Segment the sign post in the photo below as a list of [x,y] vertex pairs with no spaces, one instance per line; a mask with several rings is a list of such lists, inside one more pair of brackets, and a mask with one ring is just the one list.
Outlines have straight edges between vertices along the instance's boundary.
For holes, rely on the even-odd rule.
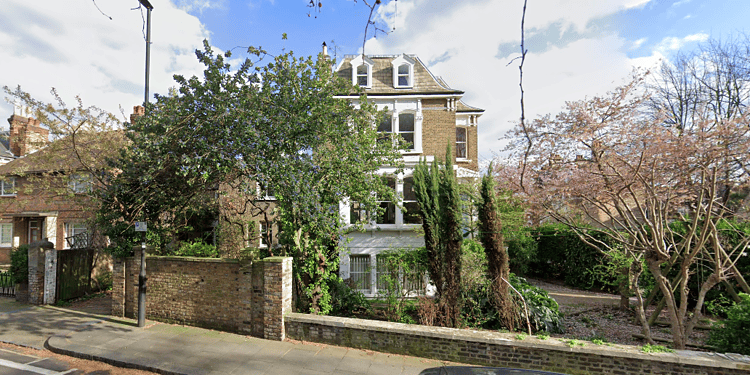
[[147,227],[146,222],[135,222],[135,232],[142,232],[142,250],[140,256],[139,290],[138,303],[138,327],[145,327],[146,289],[146,283],[147,279],[146,274],[146,233]]

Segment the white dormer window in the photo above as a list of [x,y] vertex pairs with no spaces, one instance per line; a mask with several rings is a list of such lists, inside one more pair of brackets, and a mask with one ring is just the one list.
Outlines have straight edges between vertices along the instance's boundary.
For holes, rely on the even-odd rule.
[[413,87],[414,78],[413,80],[415,60],[408,56],[403,54],[392,61],[393,71],[393,84],[394,88],[409,88]]
[[352,83],[357,86],[365,88],[372,88],[372,69],[374,62],[370,59],[363,55],[359,55],[359,56],[351,60],[352,70]]

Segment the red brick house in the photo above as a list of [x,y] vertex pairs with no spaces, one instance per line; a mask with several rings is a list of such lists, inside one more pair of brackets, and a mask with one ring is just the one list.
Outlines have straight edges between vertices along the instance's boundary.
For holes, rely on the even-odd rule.
[[[450,87],[444,80],[433,75],[416,55],[403,54],[375,56],[347,55],[336,68],[340,76],[365,89],[367,99],[374,102],[379,109],[386,109],[391,115],[378,124],[378,131],[398,134],[411,145],[408,150],[402,152],[406,169],[398,174],[395,168],[385,166],[379,171],[402,199],[399,205],[405,208],[406,212],[393,202],[381,202],[386,214],[365,225],[365,231],[350,233],[346,251],[341,255],[340,272],[342,278],[355,281],[359,290],[369,296],[377,295],[377,256],[380,251],[395,248],[411,248],[424,246],[423,236],[416,231],[421,226],[415,194],[412,190],[413,178],[413,168],[423,157],[430,164],[436,157],[444,159],[447,144],[452,145],[454,162],[459,178],[478,178],[477,126],[479,118],[485,110],[466,105],[462,100],[464,92]],[[361,215],[353,205],[343,203],[341,209],[342,218],[353,223]],[[357,104],[359,97],[353,95],[346,98]]]
[[[8,143],[14,159],[0,166],[0,263],[8,263],[11,248],[47,238],[58,249],[67,249],[76,241],[72,237],[79,235],[78,240],[88,240],[86,221],[92,217],[93,206],[90,195],[93,179],[83,166],[81,158],[88,162],[103,160],[103,155],[118,149],[111,145],[122,139],[119,132],[98,133],[93,136],[82,133],[49,143],[49,130],[43,127],[37,119],[24,116],[17,111],[8,120],[10,127]],[[76,155],[76,148],[79,152],[86,151],[84,156]]]

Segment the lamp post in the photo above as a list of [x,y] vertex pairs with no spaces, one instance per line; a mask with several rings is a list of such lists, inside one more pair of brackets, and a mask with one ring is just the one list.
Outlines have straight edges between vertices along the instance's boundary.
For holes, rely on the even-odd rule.
[[[146,283],[147,279],[146,272],[146,238],[145,236],[146,226],[144,221],[141,225],[137,225],[136,231],[143,231],[143,236],[142,247],[140,257],[139,287],[138,304],[138,327],[145,327],[146,291]],[[150,62],[151,27],[151,12],[153,7],[148,0],[139,0],[140,4],[147,9],[146,53],[145,76],[144,110],[149,101],[149,84]]]
[[150,62],[150,55],[151,33],[151,12],[153,7],[148,0],[139,0],[140,4],[147,9],[147,15],[146,48],[146,54],[145,77],[145,84],[144,107],[149,101],[149,84]]

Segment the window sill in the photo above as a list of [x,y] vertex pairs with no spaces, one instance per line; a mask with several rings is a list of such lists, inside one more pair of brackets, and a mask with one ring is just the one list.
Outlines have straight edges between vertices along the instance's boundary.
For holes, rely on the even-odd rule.
[[2,194],[4,195],[0,195],[0,198],[4,197],[7,198],[15,197],[18,195],[16,194]]
[[472,160],[471,159],[463,158],[456,158],[456,162],[461,162],[465,163],[472,162]]

